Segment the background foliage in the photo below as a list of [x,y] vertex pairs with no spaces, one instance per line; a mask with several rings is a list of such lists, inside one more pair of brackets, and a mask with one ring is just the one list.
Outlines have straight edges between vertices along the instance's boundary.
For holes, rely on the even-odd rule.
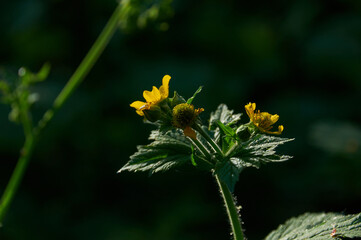
[[[247,236],[251,239],[261,239],[287,219],[305,212],[332,211],[350,213],[360,212],[361,180],[359,174],[361,167],[361,111],[358,104],[361,100],[361,3],[357,1],[257,1],[251,2],[229,1],[177,1],[173,2],[174,12],[166,32],[153,27],[140,31],[118,32],[86,80],[61,110],[46,130],[35,151],[34,156],[0,234],[0,239],[61,239],[68,238],[91,239],[227,239],[229,230],[216,184],[209,174],[196,172],[192,168],[156,174],[149,178],[146,173],[116,173],[136,150],[136,145],[145,144],[152,126],[143,124],[129,104],[140,97],[143,90],[159,84],[164,74],[172,75],[170,87],[188,98],[200,84],[205,86],[194,102],[197,107],[205,107],[204,120],[222,101],[237,112],[244,112],[243,106],[250,101],[257,102],[259,109],[280,115],[280,123],[286,127],[283,136],[297,139],[281,149],[282,153],[295,156],[292,160],[279,164],[268,165],[258,170],[250,168],[243,171],[234,192],[242,206],[242,214]],[[23,65],[36,72],[46,60],[53,65],[48,80],[37,85],[34,90],[40,94],[40,101],[34,105],[34,118],[38,119],[49,106],[96,38],[116,5],[113,0],[72,1],[66,0],[19,0],[0,2],[0,67],[15,71]],[[23,139],[21,127],[8,121],[9,106],[0,105],[0,189],[4,188],[14,167]]]

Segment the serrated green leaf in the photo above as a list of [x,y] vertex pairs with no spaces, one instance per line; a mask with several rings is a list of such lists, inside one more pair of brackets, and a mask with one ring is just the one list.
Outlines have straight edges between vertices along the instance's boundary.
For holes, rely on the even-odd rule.
[[233,110],[229,110],[227,106],[224,104],[220,104],[215,112],[212,112],[210,116],[209,125],[209,129],[214,130],[218,127],[217,125],[217,121],[219,121],[223,124],[227,126],[233,125],[234,124],[238,122],[241,118],[241,115],[243,114],[233,114]]
[[232,158],[227,161],[223,162],[216,168],[215,173],[219,176],[220,180],[226,184],[231,192],[235,191],[234,190],[235,185],[238,181],[240,172],[243,170],[243,166],[239,163],[238,159]]
[[169,131],[165,133],[158,130],[155,130],[151,132],[149,139],[154,141],[147,145],[142,145],[137,147],[138,151],[131,156],[129,162],[117,172],[127,171],[151,171],[151,173],[168,170],[174,166],[178,166],[191,161],[190,157],[192,152],[191,145],[182,133],[178,130]]
[[344,239],[361,238],[361,213],[352,215],[346,215],[335,213],[306,213],[296,218],[292,218],[285,222],[285,224],[281,225],[267,236],[264,240],[304,240],[308,239],[317,240]]
[[187,100],[187,104],[191,104],[194,99],[198,93],[200,93],[203,87],[201,85],[193,95],[192,97]]
[[250,166],[254,167],[259,168],[262,163],[275,162],[282,162],[288,160],[293,157],[286,155],[280,155],[276,154],[275,148],[280,145],[286,142],[291,141],[295,139],[290,139],[272,136],[267,135],[263,134],[256,134],[247,141],[239,144],[239,147],[235,148],[233,152],[228,154],[230,157],[237,158],[240,163],[245,167],[249,167]]

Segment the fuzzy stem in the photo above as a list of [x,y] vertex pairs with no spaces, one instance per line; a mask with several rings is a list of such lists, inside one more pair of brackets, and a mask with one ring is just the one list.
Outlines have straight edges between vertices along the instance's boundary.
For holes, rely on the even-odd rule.
[[[243,234],[243,232],[237,208],[235,204],[235,202],[231,192],[226,184],[220,180],[217,174],[214,175],[216,179],[226,207],[227,212],[231,226],[233,235],[234,236],[234,240],[244,240],[245,238]],[[193,126],[195,130],[197,130],[213,149],[218,153],[220,157],[224,158],[225,156],[218,144],[213,141],[213,140],[203,128],[197,123]]]
[[223,198],[231,226],[233,235],[234,236],[234,240],[241,240],[245,239],[242,228],[240,219],[236,205],[233,197],[231,193],[226,184],[221,181],[217,175],[215,175],[219,188]]
[[232,157],[230,156],[233,152],[234,154],[234,151],[239,145],[238,141],[226,152],[225,157]]
[[210,160],[211,158],[211,154],[207,148],[206,150],[206,147],[197,139],[188,138],[198,149],[204,156],[205,157]]
[[196,146],[198,149],[202,154],[205,158],[199,158],[205,163],[212,168],[213,168],[214,164],[212,162],[212,155],[206,147],[197,139],[193,139],[189,137],[188,138],[194,146]]
[[218,145],[218,144],[214,142],[212,138],[209,136],[207,132],[205,132],[203,128],[197,123],[194,124],[194,129],[198,131],[201,135],[201,136],[205,138],[209,144],[220,156],[224,157],[224,155],[221,149]]
[[45,112],[43,118],[39,121],[38,126],[34,129],[28,116],[28,113],[23,112],[22,121],[25,134],[25,142],[16,166],[1,198],[0,203],[0,226],[20,184],[26,170],[38,137],[41,132],[48,123],[53,117],[56,111],[61,108],[64,103],[84,79],[92,68],[109,42],[117,28],[122,15],[122,9],[123,5],[119,4],[98,38],[65,86],[54,101],[52,108]]

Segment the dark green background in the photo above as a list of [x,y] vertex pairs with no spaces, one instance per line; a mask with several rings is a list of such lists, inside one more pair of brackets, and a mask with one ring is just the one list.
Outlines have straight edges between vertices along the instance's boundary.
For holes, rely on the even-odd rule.
[[[152,126],[143,124],[141,119],[129,105],[133,100],[142,100],[142,90],[150,90],[153,85],[159,87],[164,74],[171,74],[170,91],[176,90],[187,99],[201,84],[205,88],[193,103],[206,111],[201,115],[204,121],[219,103],[225,103],[237,112],[244,112],[244,104],[255,101],[261,110],[280,114],[279,123],[286,127],[283,136],[297,138],[279,149],[283,153],[295,156],[290,162],[263,166],[260,170],[245,169],[235,189],[248,239],[261,239],[287,219],[305,212],[334,211],[348,213],[361,212],[361,109],[361,2],[356,0],[242,1],[205,1],[175,0],[173,4],[174,16],[169,19],[169,31],[163,32],[149,28],[141,31],[117,32],[104,53],[84,82],[51,122],[37,146],[30,165],[0,232],[0,240],[37,239],[79,239],[164,240],[229,239],[229,226],[215,182],[209,173],[199,172],[191,167],[150,176],[146,173],[115,173],[123,166],[139,144],[146,144]],[[45,61],[52,63],[52,71],[47,81],[33,88],[40,94],[40,100],[33,109],[35,121],[48,108],[97,37],[116,5],[113,0],[72,1],[68,0],[6,0],[0,2],[0,66],[14,72],[24,65],[37,72]],[[0,105],[0,189],[3,190],[15,165],[23,139],[21,127],[8,121],[9,106]],[[243,122],[248,122],[248,117],[244,115]]]

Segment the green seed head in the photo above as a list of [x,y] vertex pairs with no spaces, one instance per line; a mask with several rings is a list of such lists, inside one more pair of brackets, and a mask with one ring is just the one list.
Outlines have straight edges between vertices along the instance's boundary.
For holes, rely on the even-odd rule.
[[173,109],[173,125],[176,127],[184,129],[185,128],[192,125],[194,121],[198,114],[196,112],[193,105],[185,103],[184,103],[176,105]]

